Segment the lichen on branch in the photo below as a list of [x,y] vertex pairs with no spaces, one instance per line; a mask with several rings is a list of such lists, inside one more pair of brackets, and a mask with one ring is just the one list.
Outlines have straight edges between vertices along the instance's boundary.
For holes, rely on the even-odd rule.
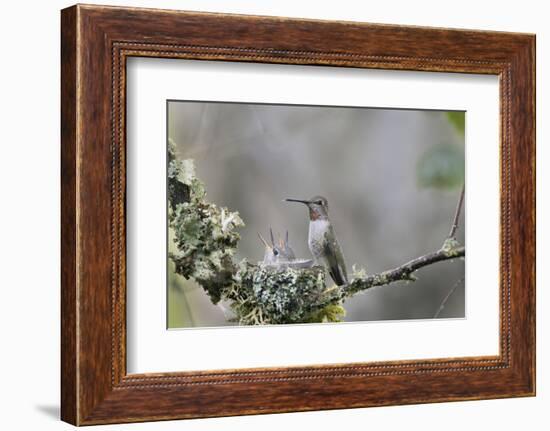
[[[313,313],[320,312],[323,307],[318,305],[325,287],[325,269],[319,265],[309,268],[291,268],[279,269],[263,265],[254,265],[247,262],[241,262],[235,276],[235,282],[224,296],[232,302],[232,307],[239,319],[240,324],[272,324],[306,322],[312,319]],[[334,320],[337,316],[323,316]]]
[[445,242],[444,246],[439,250],[414,259],[394,269],[385,271],[381,273],[369,275],[357,276],[346,286],[342,290],[345,296],[351,296],[356,293],[374,287],[386,285],[398,281],[416,281],[414,273],[419,269],[438,262],[465,256],[465,248],[458,246],[454,248],[445,248]]
[[180,161],[175,157],[173,147],[169,152],[168,184],[170,201],[169,208],[169,222],[174,231],[177,252],[170,254],[170,258],[174,261],[177,273],[186,278],[193,278],[202,286],[209,295],[213,303],[219,302],[224,290],[233,283],[233,276],[235,269],[232,259],[236,250],[240,236],[236,229],[245,226],[238,213],[206,201],[206,194],[204,186],[195,176],[193,160]]

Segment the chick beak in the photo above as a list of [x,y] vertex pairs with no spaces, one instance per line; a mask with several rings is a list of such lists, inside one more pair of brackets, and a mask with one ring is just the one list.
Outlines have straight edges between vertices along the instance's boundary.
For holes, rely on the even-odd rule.
[[257,233],[259,238],[264,245],[265,245],[266,249],[272,249],[272,248],[267,242],[261,235],[260,233]]

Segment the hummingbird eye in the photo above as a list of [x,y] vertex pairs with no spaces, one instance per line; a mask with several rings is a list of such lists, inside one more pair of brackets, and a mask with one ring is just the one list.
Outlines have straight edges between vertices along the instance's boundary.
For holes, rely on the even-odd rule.
[[322,200],[317,200],[319,201],[316,201],[317,206],[318,205],[322,205],[323,204]]
[[273,253],[276,257],[279,253],[280,252],[276,249],[273,249]]

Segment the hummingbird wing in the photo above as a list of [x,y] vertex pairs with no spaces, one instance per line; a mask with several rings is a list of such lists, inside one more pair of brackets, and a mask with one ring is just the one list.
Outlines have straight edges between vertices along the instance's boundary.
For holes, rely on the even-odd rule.
[[337,285],[340,286],[348,283],[347,271],[346,268],[343,253],[334,233],[332,226],[329,227],[329,232],[325,233],[324,250],[324,254],[328,268],[329,274]]

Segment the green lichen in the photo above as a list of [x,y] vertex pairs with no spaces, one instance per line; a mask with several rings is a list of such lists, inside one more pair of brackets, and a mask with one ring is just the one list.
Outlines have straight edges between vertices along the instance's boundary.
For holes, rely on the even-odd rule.
[[239,319],[239,324],[265,324],[298,323],[312,320],[312,310],[318,312],[316,305],[319,301],[325,288],[325,271],[323,267],[316,266],[311,268],[288,268],[281,270],[266,266],[252,264],[242,261],[234,278],[235,282],[232,287],[224,296],[232,302],[232,307]]
[[170,225],[174,230],[177,252],[170,255],[176,266],[176,272],[184,277],[195,279],[208,293],[213,303],[217,303],[221,298],[223,290],[233,283],[234,266],[232,261],[240,236],[236,230],[244,225],[238,213],[205,201],[206,194],[204,186],[201,181],[196,178],[194,165],[192,160],[180,161],[176,159],[173,148],[169,152],[169,173],[168,180],[173,186],[172,190],[178,190],[179,185],[185,186],[187,191],[187,198],[180,200],[181,196],[176,194],[169,195],[170,203],[169,215]]
[[303,320],[304,323],[315,323],[320,322],[324,323],[335,322],[342,322],[346,314],[346,311],[343,306],[339,303],[335,304],[329,304],[322,308],[317,311],[313,312],[306,316]]
[[454,238],[447,238],[444,242],[442,248],[440,249],[446,253],[448,257],[456,256],[458,254],[456,250],[460,247],[460,243]]

